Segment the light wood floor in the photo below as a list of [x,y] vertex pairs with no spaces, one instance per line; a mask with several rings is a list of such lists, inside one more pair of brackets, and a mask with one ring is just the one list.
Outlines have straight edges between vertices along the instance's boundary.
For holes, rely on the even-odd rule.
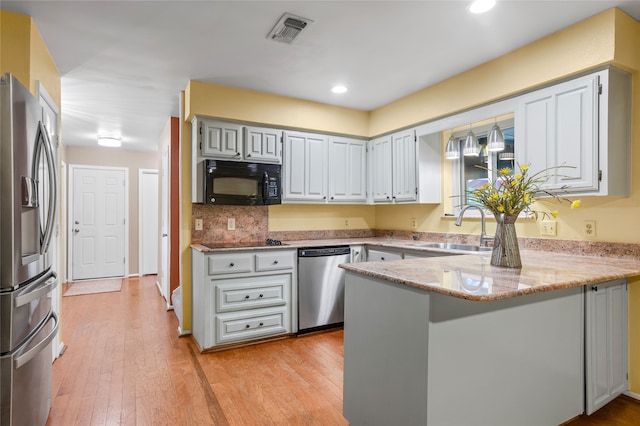
[[[190,337],[177,338],[177,321],[173,313],[167,311],[155,285],[156,276],[124,280],[122,291],[62,298],[62,336],[68,350],[53,364],[53,404],[47,425],[339,425],[348,424],[342,415],[343,332],[337,331],[284,340],[215,353],[200,354]],[[622,425],[640,425],[640,402],[621,397],[592,416],[578,419],[571,426]]]

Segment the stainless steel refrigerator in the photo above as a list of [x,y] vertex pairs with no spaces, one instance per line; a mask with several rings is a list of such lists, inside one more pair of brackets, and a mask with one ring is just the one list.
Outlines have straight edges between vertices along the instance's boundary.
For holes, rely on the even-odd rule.
[[56,218],[56,167],[53,148],[42,120],[42,107],[27,89],[12,75],[6,74],[0,78],[0,426],[45,425],[51,405],[52,393],[52,342],[58,332],[58,319],[51,307],[52,290],[57,286],[57,277],[53,267],[49,250]]

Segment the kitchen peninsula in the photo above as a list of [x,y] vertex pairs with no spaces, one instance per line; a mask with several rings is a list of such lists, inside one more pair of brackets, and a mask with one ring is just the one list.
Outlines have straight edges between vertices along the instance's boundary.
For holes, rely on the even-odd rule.
[[[345,321],[344,416],[353,425],[514,425],[555,425],[598,408],[608,393],[619,393],[627,388],[626,322],[627,318],[626,278],[640,275],[638,261],[522,251],[522,269],[492,267],[487,256],[467,255],[341,265],[347,272],[345,291]],[[604,372],[598,356],[610,356],[603,363],[613,367]],[[602,381],[618,387],[602,389]]]

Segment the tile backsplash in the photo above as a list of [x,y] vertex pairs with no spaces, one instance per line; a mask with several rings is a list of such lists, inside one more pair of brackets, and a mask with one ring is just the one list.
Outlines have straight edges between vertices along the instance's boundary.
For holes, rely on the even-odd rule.
[[[243,241],[262,241],[267,238],[268,230],[268,206],[222,206],[198,204],[192,204],[192,242],[204,243]],[[195,219],[202,219],[203,223],[203,230],[199,231],[195,231]],[[228,230],[227,225],[230,218],[235,219],[235,230]]]

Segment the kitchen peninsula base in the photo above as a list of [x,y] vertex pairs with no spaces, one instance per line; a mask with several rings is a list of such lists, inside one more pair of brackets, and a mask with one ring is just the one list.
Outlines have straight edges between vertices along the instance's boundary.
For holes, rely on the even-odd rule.
[[584,294],[581,286],[491,301],[475,301],[458,298],[347,271],[345,291],[344,415],[351,425],[525,425],[560,424],[584,412]]

